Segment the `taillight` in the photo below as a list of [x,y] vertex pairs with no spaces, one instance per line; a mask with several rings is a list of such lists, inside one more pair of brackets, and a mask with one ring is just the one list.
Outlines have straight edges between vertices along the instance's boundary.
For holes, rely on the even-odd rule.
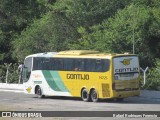
[[112,83],[112,90],[115,90],[115,83]]

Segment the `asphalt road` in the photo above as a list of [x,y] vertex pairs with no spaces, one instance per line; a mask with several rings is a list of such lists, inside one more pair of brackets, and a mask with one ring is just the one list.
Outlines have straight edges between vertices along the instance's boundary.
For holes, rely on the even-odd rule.
[[[143,91],[140,97],[132,97],[124,99],[124,101],[122,102],[113,102],[104,100],[96,103],[90,102],[83,102],[80,98],[60,97],[47,97],[42,99],[38,98],[37,97],[36,95],[32,95],[21,93],[16,92],[12,92],[0,91],[0,111],[160,111],[160,97],[158,96],[156,96],[158,92],[157,93],[153,93],[149,92],[147,93]],[[55,119],[57,120],[61,120],[63,119],[57,118]],[[148,118],[148,120],[152,119],[150,118]],[[155,97],[152,95],[155,94]],[[92,118],[87,118],[90,119]]]

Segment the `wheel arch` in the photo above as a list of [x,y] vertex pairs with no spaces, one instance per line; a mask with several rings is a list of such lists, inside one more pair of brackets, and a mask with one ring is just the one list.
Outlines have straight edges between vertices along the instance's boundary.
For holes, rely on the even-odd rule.
[[43,90],[41,86],[40,85],[36,85],[34,91],[35,95],[36,93],[38,88],[40,87],[43,95]]
[[[88,92],[90,95],[92,91],[95,90],[96,90],[97,94],[98,93],[97,89],[93,87],[91,88],[90,89]],[[80,94],[82,94],[83,89],[87,89],[88,90],[85,86],[83,87],[82,88]]]

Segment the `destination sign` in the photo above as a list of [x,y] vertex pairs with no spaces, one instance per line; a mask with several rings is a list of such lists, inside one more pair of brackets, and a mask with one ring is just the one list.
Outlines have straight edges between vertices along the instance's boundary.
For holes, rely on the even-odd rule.
[[125,68],[115,69],[115,73],[119,73],[132,72],[138,72],[139,71],[138,67],[134,67],[136,68]]

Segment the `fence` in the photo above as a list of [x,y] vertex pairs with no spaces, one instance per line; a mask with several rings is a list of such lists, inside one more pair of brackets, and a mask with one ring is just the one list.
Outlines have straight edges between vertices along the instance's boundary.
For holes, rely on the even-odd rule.
[[20,66],[16,63],[12,64],[13,63],[4,63],[4,65],[1,65],[0,68],[0,82],[3,83],[18,83],[18,84],[22,83],[22,82],[19,76],[20,76],[20,74],[18,70],[18,66]]
[[143,85],[147,84],[146,83],[146,73],[148,69],[148,67],[147,67],[144,69],[140,68],[140,69],[143,73],[143,81],[144,79]]

